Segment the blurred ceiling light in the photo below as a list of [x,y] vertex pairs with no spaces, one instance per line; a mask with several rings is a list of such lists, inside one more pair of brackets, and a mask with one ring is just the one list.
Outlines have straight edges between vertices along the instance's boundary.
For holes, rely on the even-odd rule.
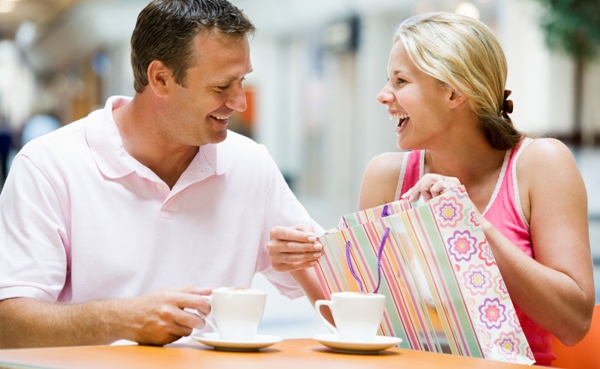
[[420,1],[416,3],[413,7],[413,14],[417,15],[420,14],[431,12],[435,11],[436,9],[435,5],[430,1],[423,0],[425,1]]
[[16,1],[11,1],[3,0],[1,1],[0,2],[0,13],[9,13],[13,11],[15,7],[16,3]]
[[19,27],[16,32],[15,37],[15,41],[19,47],[24,48],[28,48],[32,45],[35,40],[37,33],[36,27],[33,23],[29,21],[24,21]]
[[455,13],[471,17],[477,19],[481,18],[480,17],[480,13],[478,8],[473,3],[469,2],[461,2],[455,9]]

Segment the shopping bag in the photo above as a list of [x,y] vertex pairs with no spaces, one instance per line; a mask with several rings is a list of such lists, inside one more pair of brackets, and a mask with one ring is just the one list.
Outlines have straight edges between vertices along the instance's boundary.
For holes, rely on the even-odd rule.
[[318,237],[323,247],[323,255],[315,267],[319,281],[327,299],[333,292],[358,291],[386,294],[386,309],[378,334],[403,338],[400,347],[526,364],[534,364],[534,358],[490,248],[476,216],[475,208],[463,186],[448,190],[427,202],[421,200],[416,203],[402,200],[344,216],[337,227]]

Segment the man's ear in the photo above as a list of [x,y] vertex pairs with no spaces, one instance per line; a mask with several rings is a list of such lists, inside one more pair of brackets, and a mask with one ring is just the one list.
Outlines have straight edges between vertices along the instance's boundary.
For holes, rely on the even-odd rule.
[[148,83],[150,87],[154,92],[158,96],[162,97],[166,95],[170,86],[174,83],[174,79],[171,70],[162,62],[158,60],[153,60],[148,67],[147,73],[148,77]]
[[467,100],[465,96],[459,92],[451,88],[451,92],[450,97],[448,101],[450,109],[451,108],[455,108],[466,102]]

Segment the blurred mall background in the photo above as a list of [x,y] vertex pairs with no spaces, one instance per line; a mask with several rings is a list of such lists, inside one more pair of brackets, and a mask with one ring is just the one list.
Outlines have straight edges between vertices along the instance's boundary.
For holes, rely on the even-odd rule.
[[[544,0],[352,0],[231,0],[249,15],[258,30],[251,44],[254,72],[247,77],[248,111],[237,115],[232,128],[267,146],[294,191],[314,217],[326,228],[334,227],[341,215],[355,211],[362,174],[367,162],[377,154],[395,149],[395,123],[389,121],[385,108],[377,103],[375,96],[386,81],[386,66],[394,28],[400,21],[414,14],[438,10],[459,12],[481,19],[496,33],[505,51],[509,67],[508,85],[515,107],[512,118],[518,128],[531,134],[557,137],[571,146],[586,181],[589,199],[590,234],[595,264],[597,292],[600,283],[600,61],[579,59],[567,53],[551,50],[545,42],[547,32],[539,25],[547,10]],[[0,0],[0,147],[6,148],[11,139],[10,151],[2,153],[8,168],[11,158],[30,137],[80,118],[103,105],[108,95],[133,95],[133,81],[129,58],[129,40],[138,12],[147,4],[148,0]],[[285,336],[308,336],[326,331],[305,300],[289,301],[271,292],[262,331]],[[256,277],[255,285],[273,292],[261,277]],[[589,9],[598,9],[598,0],[589,0]],[[596,16],[595,30],[600,33],[600,18]],[[596,38],[596,46],[585,50],[597,51],[599,42]],[[557,1],[567,5],[576,1]]]

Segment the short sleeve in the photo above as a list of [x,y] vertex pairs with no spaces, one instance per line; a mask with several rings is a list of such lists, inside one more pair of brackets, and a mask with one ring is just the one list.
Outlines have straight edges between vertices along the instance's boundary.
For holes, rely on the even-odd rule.
[[20,154],[13,161],[10,172],[0,197],[0,300],[15,297],[30,297],[52,302],[56,301],[63,290],[67,279],[68,267],[68,259],[66,245],[67,234],[63,209],[57,193],[48,179],[27,156]]

